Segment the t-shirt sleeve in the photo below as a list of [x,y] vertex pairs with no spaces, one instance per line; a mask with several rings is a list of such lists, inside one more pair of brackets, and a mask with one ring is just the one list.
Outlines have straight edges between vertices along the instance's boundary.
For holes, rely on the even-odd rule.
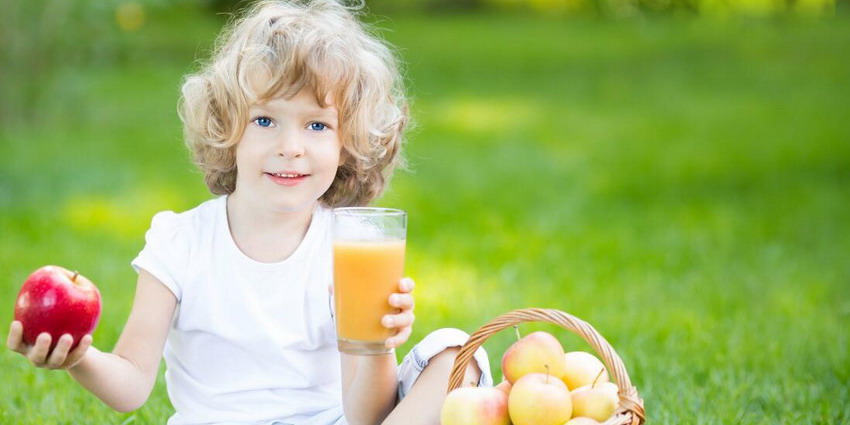
[[180,285],[182,281],[181,277],[186,265],[188,254],[188,243],[185,237],[185,232],[181,232],[180,216],[172,211],[165,211],[156,214],[153,218],[149,229],[145,235],[146,245],[131,264],[138,274],[140,269],[144,269],[158,279],[174,294],[178,301],[181,299],[182,290]]

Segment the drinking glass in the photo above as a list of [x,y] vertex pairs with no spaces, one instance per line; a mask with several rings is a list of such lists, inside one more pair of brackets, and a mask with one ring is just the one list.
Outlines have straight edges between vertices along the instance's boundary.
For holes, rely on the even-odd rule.
[[339,351],[350,354],[373,355],[392,353],[393,349],[385,347],[385,342],[391,335],[392,331],[382,326],[381,320],[384,315],[396,313],[397,309],[389,306],[389,295],[398,291],[399,282],[403,275],[406,239],[407,216],[406,211],[384,208],[347,207],[333,209],[333,232],[334,298]]

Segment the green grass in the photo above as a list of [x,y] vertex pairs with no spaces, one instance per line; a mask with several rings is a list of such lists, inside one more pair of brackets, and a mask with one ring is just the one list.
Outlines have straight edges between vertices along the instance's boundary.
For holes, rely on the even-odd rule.
[[[850,124],[850,64],[845,51],[850,42],[850,21],[815,22],[565,21],[499,17],[396,18],[381,23],[406,60],[416,123],[407,147],[410,171],[398,174],[381,203],[410,211],[408,273],[417,280],[417,324],[411,342],[437,327],[454,326],[471,332],[498,314],[522,307],[556,307],[589,321],[618,351],[644,400],[651,424],[725,424],[734,423],[840,424],[850,422],[850,297]],[[100,350],[112,349],[129,311],[136,278],[128,263],[143,246],[143,234],[156,210],[190,208],[209,196],[183,148],[175,107],[180,78],[214,35],[218,23],[205,17],[178,20],[153,14],[148,29],[123,41],[133,50],[116,65],[67,70],[53,86],[54,94],[27,125],[6,126],[0,133],[0,318],[11,320],[14,296],[29,272],[51,262],[79,269],[99,284],[105,301],[103,318],[94,338]],[[163,423],[171,412],[161,377],[148,404],[131,414],[113,413],[62,373],[37,370],[8,349],[0,353],[0,423]],[[549,325],[524,325],[521,330],[545,329],[556,334],[568,349],[590,349],[576,337]],[[508,330],[488,340],[493,368],[514,336]]]

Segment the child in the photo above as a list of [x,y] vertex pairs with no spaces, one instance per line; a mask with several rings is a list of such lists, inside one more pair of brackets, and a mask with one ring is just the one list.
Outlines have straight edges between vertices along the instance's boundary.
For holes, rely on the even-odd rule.
[[[211,61],[197,74],[188,76],[182,88],[181,111],[187,143],[212,192],[220,196],[183,213],[163,212],[156,215],[146,236],[146,245],[132,264],[139,274],[133,309],[112,354],[95,349],[88,334],[73,351],[70,335],[62,335],[55,350],[48,352],[51,336],[44,333],[32,347],[21,342],[22,323],[12,322],[7,345],[27,357],[37,367],[67,370],[79,383],[117,411],[131,411],[145,403],[154,384],[160,358],[165,356],[168,394],[176,411],[168,424],[437,424],[453,358],[468,335],[453,329],[441,329],[425,337],[397,367],[395,354],[365,357],[338,352],[328,289],[331,283],[330,207],[364,205],[379,196],[392,169],[399,161],[402,131],[408,118],[397,65],[389,47],[365,31],[350,10],[330,0],[265,2],[257,5],[223,32]],[[413,326],[413,281],[403,278],[387,302],[399,312],[383,317],[382,324],[396,333],[385,344],[394,348],[406,342]],[[481,350],[463,380],[492,385],[486,355]]]

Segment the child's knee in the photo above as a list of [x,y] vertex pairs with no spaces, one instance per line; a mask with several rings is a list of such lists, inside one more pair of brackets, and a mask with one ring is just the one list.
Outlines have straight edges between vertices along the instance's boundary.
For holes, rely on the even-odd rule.
[[456,358],[460,351],[460,347],[448,347],[439,352],[431,358],[426,368],[433,365],[446,366],[452,367],[454,363]]
[[[405,357],[399,367],[399,397],[402,398],[411,390],[414,383],[419,382],[420,375],[424,375],[427,381],[439,382],[441,386],[448,380],[462,346],[468,341],[470,335],[460,329],[442,328],[432,332],[420,341]],[[489,362],[486,352],[483,348],[478,348],[474,354],[469,359],[462,380],[465,386],[469,384],[483,386],[492,386],[493,382],[489,367]]]
[[[450,373],[454,366],[457,357],[460,351],[460,347],[448,347],[433,357],[426,368],[433,365]],[[467,383],[471,382],[476,386],[479,382],[482,372],[474,359],[470,358],[470,361],[467,362],[466,369],[464,373],[464,378],[462,382]]]

